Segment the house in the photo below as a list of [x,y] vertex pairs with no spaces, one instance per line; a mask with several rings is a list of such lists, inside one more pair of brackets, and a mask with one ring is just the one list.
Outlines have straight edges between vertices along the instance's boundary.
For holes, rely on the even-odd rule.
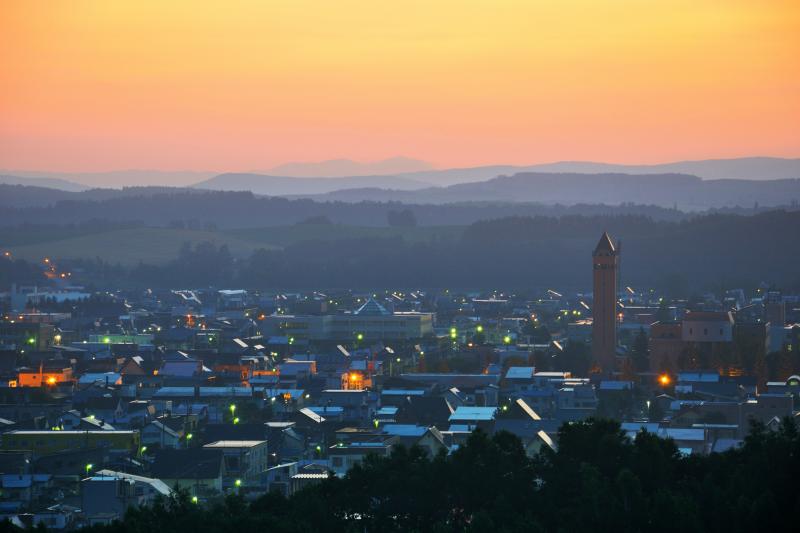
[[[138,428],[143,426],[156,415],[156,407],[146,400],[134,400],[127,403],[126,414],[123,418],[122,416],[125,426],[133,428]],[[119,417],[117,420],[120,421]]]
[[81,481],[81,504],[84,515],[89,525],[104,524],[110,524],[114,520],[120,520],[129,507],[140,507],[150,505],[158,496],[165,497],[171,494],[169,487],[161,480],[110,470],[101,470]]
[[43,525],[49,530],[66,530],[73,529],[79,517],[81,509],[65,504],[57,504],[35,512],[31,515],[30,525]]
[[331,470],[338,476],[343,476],[349,469],[363,461],[366,456],[373,454],[386,457],[390,454],[392,449],[399,441],[398,437],[388,436],[384,438],[371,440],[364,442],[359,442],[339,443],[329,447],[328,454]]
[[226,474],[223,480],[223,488],[229,488],[235,486],[256,486],[260,484],[262,475],[268,470],[268,449],[266,440],[221,440],[204,445],[203,449],[222,450]]
[[17,386],[22,387],[40,387],[53,386],[74,381],[72,367],[60,367],[63,363],[54,367],[48,364],[47,369],[42,365],[37,369],[24,368],[20,369],[17,377]]
[[192,496],[203,497],[210,497],[220,494],[223,489],[223,477],[225,473],[225,463],[223,459],[223,450],[214,448],[189,448],[180,450],[166,449],[157,451],[151,470],[151,475],[155,478],[162,480],[169,488],[179,487],[188,490]]
[[101,396],[88,397],[82,404],[83,408],[88,415],[100,419],[113,422],[124,417],[125,412],[124,408],[125,404],[121,399],[110,394],[104,394]]
[[142,427],[141,434],[141,444],[150,446],[157,445],[162,448],[179,448],[183,437],[183,429],[178,430],[174,429],[161,420],[154,420]]
[[0,476],[0,486],[2,490],[3,499],[12,501],[29,502],[41,495],[43,490],[51,481],[51,474],[25,474],[5,473]]
[[142,376],[146,375],[144,368],[144,359],[140,356],[134,356],[127,359],[124,364],[120,367],[119,372],[123,377],[132,376]]
[[398,443],[403,445],[408,448],[413,446],[417,446],[425,450],[429,457],[433,458],[441,451],[447,450],[442,434],[436,427],[429,427],[406,424],[385,424],[382,429],[385,434],[398,438]]
[[122,375],[116,372],[106,372],[102,373],[86,373],[80,376],[78,380],[79,386],[84,386],[98,384],[106,386],[117,386],[122,385]]
[[465,426],[474,429],[481,422],[493,421],[497,413],[497,407],[483,407],[461,406],[456,408],[449,418],[450,425]]
[[421,396],[413,395],[406,397],[397,404],[396,412],[393,419],[400,424],[414,424],[428,427],[433,426],[440,428],[445,428],[455,409],[446,398],[441,396]]
[[524,367],[518,366],[513,366],[508,368],[503,383],[503,391],[513,395],[518,395],[525,391],[530,390],[535,387],[534,375],[535,373],[535,368],[531,366]]
[[297,473],[292,475],[289,490],[290,494],[293,494],[308,486],[322,482],[330,476],[330,469],[325,465],[312,463],[299,468]]
[[161,368],[157,371],[159,376],[182,379],[186,379],[200,376],[206,373],[210,373],[209,369],[203,366],[202,361],[190,357],[186,354],[182,352],[178,352],[165,360]]
[[15,430],[3,434],[2,449],[9,450],[29,450],[38,455],[57,453],[63,451],[86,448],[105,448],[111,451],[129,453],[137,453],[140,443],[138,431],[102,430],[43,431],[39,430]]
[[266,490],[268,493],[277,492],[286,497],[290,496],[290,490],[292,477],[298,473],[298,462],[289,462],[270,467],[266,473]]

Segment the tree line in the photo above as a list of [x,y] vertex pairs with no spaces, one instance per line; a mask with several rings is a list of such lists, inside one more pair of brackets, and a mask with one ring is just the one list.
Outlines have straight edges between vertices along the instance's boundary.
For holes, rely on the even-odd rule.
[[[591,286],[590,255],[602,231],[607,229],[622,246],[621,281],[626,285],[661,288],[670,296],[687,297],[691,291],[720,290],[732,287],[751,288],[762,282],[790,290],[800,288],[800,247],[785,236],[800,234],[800,212],[774,211],[752,216],[710,214],[678,222],[665,222],[638,215],[610,216],[512,217],[477,222],[466,227],[460,238],[412,242],[399,237],[372,237],[294,242],[280,249],[257,250],[247,258],[234,258],[227,247],[206,243],[182,246],[172,262],[160,265],[142,264],[132,268],[118,267],[111,256],[102,261],[79,261],[73,271],[82,271],[86,279],[96,283],[157,287],[174,287],[321,288],[349,287],[356,288],[414,287],[439,288],[552,288],[584,290]],[[11,282],[16,273],[30,281],[30,273],[20,264],[0,264],[0,281]]]
[[158,502],[151,508],[131,509],[121,522],[85,529],[92,533],[148,533],[152,531],[230,532],[251,531],[291,532],[312,531],[346,532],[381,531],[425,532],[546,531],[698,532],[793,531],[800,502],[797,481],[800,470],[800,440],[795,422],[787,418],[774,433],[756,423],[741,447],[708,455],[681,455],[674,442],[642,431],[632,441],[622,432],[618,423],[610,420],[590,420],[563,425],[559,431],[557,451],[545,447],[541,453],[529,458],[517,436],[503,432],[490,436],[478,430],[457,450],[430,457],[421,448],[396,447],[388,457],[370,456],[341,478],[332,477],[286,498],[272,493],[249,503],[235,495],[219,501],[193,503],[184,492]]

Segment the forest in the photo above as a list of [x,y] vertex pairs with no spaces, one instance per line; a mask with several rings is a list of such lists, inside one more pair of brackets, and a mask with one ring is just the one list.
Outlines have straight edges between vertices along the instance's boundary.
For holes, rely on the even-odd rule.
[[[590,255],[602,231],[607,230],[622,246],[621,280],[627,285],[658,288],[673,296],[686,297],[691,291],[718,290],[734,287],[751,288],[762,282],[789,290],[800,288],[800,248],[793,236],[800,234],[800,211],[773,211],[750,216],[711,214],[677,222],[656,221],[643,215],[535,217],[510,217],[476,222],[444,238],[406,240],[401,235],[327,239],[310,237],[269,249],[257,249],[246,257],[235,257],[226,246],[203,242],[176,247],[172,260],[164,264],[141,263],[127,268],[117,264],[113,256],[87,258],[62,262],[77,275],[74,280],[96,286],[182,287],[309,288],[385,288],[389,287],[460,288],[553,288],[583,290],[590,286]],[[0,288],[14,283],[36,283],[37,268],[21,260],[0,261]],[[399,213],[394,214],[407,224],[411,216]]]

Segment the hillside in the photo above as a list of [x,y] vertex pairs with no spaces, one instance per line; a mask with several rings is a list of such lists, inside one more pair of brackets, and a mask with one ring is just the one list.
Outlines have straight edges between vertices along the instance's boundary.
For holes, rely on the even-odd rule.
[[326,177],[308,177],[302,178],[256,174],[223,174],[197,184],[193,187],[200,189],[231,191],[250,191],[255,194],[269,196],[311,195],[322,194],[338,190],[368,186],[396,190],[411,190],[425,188],[430,184],[424,182],[402,177],[373,175],[372,176]]
[[400,238],[410,243],[440,240],[454,240],[460,237],[464,230],[462,226],[440,227],[418,227],[402,228],[307,224],[218,231],[145,227],[113,229],[109,231],[84,227],[78,228],[21,228],[11,234],[0,233],[0,248],[11,251],[14,257],[36,262],[45,257],[64,259],[93,259],[97,257],[109,263],[131,266],[139,263],[162,264],[175,258],[180,247],[187,242],[193,245],[203,242],[210,242],[218,246],[227,245],[234,257],[244,258],[257,249],[275,249],[300,243],[314,241],[332,242],[360,238],[384,239],[389,238]]
[[584,203],[615,205],[627,203],[655,205],[693,211],[739,206],[746,207],[755,205],[772,206],[787,205],[800,199],[800,179],[762,180],[703,180],[696,176],[681,174],[621,174],[535,173],[528,172],[502,176],[486,181],[431,188],[414,191],[390,191],[371,188],[338,191],[312,197],[317,200],[356,202],[368,201],[431,204],[444,204],[458,202],[534,202],[547,205],[572,205]]
[[99,258],[105,262],[127,266],[133,266],[141,262],[151,264],[161,264],[175,258],[181,246],[187,242],[194,244],[202,242],[211,242],[218,246],[227,245],[234,257],[245,257],[258,248],[272,248],[268,243],[250,241],[220,232],[164,228],[148,228],[142,227],[101,232],[38,242],[30,244],[8,246],[14,257],[36,262],[40,261],[45,257],[64,259],[91,259]]

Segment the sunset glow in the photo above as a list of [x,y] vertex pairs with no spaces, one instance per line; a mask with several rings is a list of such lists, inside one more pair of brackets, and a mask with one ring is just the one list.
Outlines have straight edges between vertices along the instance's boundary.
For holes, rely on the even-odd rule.
[[406,2],[310,1],[25,1],[5,0],[0,7],[0,168],[78,171],[138,168],[216,170],[223,171],[264,169],[284,162],[345,158],[368,161],[401,155],[423,159],[440,167],[500,163],[518,164],[579,159],[628,163],[757,155],[800,157],[800,2],[774,0],[608,1],[410,1]]

